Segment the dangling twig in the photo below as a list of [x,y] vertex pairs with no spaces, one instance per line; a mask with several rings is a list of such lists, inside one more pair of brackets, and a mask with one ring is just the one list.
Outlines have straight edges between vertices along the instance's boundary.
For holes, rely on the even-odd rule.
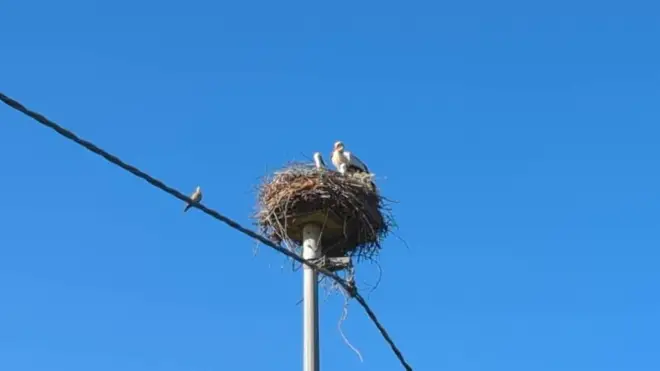
[[342,324],[346,319],[348,314],[348,310],[349,296],[345,294],[344,295],[344,303],[342,316],[339,321],[338,324],[338,328],[339,332],[343,339],[346,345],[352,349],[357,355],[359,358],[361,362],[363,362],[363,358],[361,354],[358,349],[355,348],[349,341],[343,332],[342,328]]

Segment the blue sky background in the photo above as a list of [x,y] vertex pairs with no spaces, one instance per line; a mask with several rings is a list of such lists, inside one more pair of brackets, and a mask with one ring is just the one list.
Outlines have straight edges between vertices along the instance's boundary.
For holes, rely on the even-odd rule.
[[[369,300],[416,370],[585,370],[659,370],[660,299],[658,295],[660,246],[659,190],[660,7],[655,2],[559,1],[542,3],[521,1],[407,2],[131,1],[24,1],[2,2],[0,90],[186,193],[201,184],[207,204],[247,225],[254,208],[257,179],[291,160],[302,160],[318,149],[327,155],[338,138],[370,165],[385,195],[401,202],[393,208],[407,247],[394,237],[387,240],[381,256],[384,278]],[[4,194],[0,226],[0,370],[126,371],[289,370],[301,368],[301,273],[292,273],[282,257],[263,247],[253,256],[254,242],[197,211],[183,215],[181,203],[4,106],[0,110],[0,193]],[[357,305],[351,305],[344,332],[365,357],[364,364],[344,344],[336,328],[343,302],[332,296],[321,307],[322,367],[327,370],[399,370],[396,359]],[[359,281],[375,282],[378,270],[369,264],[358,267]]]

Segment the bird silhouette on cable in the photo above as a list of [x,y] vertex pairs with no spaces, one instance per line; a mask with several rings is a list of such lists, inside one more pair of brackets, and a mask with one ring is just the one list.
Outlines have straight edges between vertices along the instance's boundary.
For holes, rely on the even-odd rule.
[[[190,198],[192,199],[192,200],[195,204],[200,202],[202,199],[202,194],[200,186],[197,186],[195,191]],[[192,207],[193,203],[188,203],[184,210],[184,212],[186,212]]]

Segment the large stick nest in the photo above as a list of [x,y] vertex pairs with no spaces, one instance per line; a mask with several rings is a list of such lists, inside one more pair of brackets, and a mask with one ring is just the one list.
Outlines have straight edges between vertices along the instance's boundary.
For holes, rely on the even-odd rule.
[[262,184],[259,191],[259,210],[256,215],[257,222],[263,234],[276,243],[284,243],[291,249],[299,252],[302,242],[302,228],[309,223],[315,223],[322,227],[321,246],[324,256],[329,257],[354,256],[358,258],[374,258],[380,249],[381,242],[386,236],[393,222],[390,210],[385,199],[381,197],[373,182],[373,174],[359,173],[342,175],[338,172],[326,169],[317,169],[310,165],[294,164],[275,173]]

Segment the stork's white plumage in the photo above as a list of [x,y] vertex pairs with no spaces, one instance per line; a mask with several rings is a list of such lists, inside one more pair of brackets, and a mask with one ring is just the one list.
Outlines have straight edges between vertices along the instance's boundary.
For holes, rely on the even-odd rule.
[[334,146],[331,158],[333,164],[341,173],[348,172],[364,172],[369,173],[367,166],[356,156],[352,153],[344,150],[344,145],[341,141],[337,141]]
[[[200,202],[202,198],[202,194],[200,186],[197,186],[195,192],[192,194],[191,199],[196,203]],[[185,207],[184,212],[188,211],[192,206],[192,204],[190,203]]]
[[317,152],[313,154],[313,156],[315,164],[317,169],[322,169],[326,168],[326,166],[323,160],[321,153]]

